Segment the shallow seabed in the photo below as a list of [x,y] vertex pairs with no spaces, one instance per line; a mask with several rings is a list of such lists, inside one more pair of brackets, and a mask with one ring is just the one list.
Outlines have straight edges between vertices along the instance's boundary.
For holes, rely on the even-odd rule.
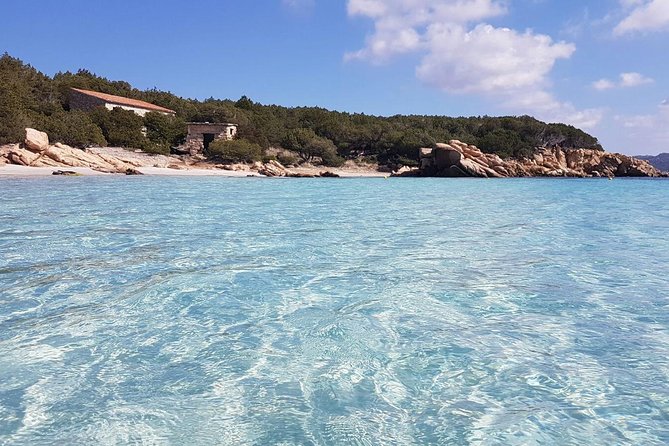
[[661,445],[669,442],[669,180],[481,180],[409,179],[295,180],[200,178],[78,178],[6,179],[0,185],[0,445],[78,444],[318,445],[574,444],[603,445],[622,444]]

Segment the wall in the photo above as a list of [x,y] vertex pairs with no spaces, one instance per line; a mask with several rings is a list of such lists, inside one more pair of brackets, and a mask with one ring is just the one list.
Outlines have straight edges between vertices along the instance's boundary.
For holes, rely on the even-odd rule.
[[237,133],[237,126],[233,124],[196,124],[188,124],[188,134],[186,140],[186,149],[191,155],[202,154],[204,151],[204,134],[215,134],[215,140],[223,139],[228,140],[233,139]]

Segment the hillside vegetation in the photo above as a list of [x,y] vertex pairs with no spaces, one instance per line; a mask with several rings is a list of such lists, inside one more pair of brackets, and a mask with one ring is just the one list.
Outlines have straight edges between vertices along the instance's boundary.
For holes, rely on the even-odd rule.
[[[62,72],[50,77],[6,53],[0,60],[0,144],[22,141],[24,127],[32,127],[48,132],[52,140],[78,147],[105,145],[138,148],[151,152],[166,153],[183,141],[188,121],[231,122],[239,125],[239,138],[264,150],[270,147],[282,147],[297,152],[303,161],[322,159],[324,163],[339,164],[345,159],[362,159],[387,163],[413,165],[417,160],[417,149],[453,139],[476,145],[485,152],[497,154],[503,158],[526,156],[538,147],[588,148],[602,150],[596,138],[572,126],[561,124],[546,124],[528,116],[510,117],[487,117],[399,116],[383,117],[332,111],[314,107],[291,108],[275,105],[263,105],[244,97],[236,101],[212,99],[202,101],[182,98],[171,93],[154,89],[141,91],[122,81],[111,81],[85,70],[74,73]],[[177,117],[168,117],[153,112],[142,118],[121,109],[111,111],[101,108],[89,113],[70,110],[68,100],[71,86],[147,101],[177,111]],[[147,131],[146,137],[141,133],[144,126]]]

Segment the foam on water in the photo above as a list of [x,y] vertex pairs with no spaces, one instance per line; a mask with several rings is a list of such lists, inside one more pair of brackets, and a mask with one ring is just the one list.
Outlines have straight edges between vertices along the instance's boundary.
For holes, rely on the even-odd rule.
[[271,180],[214,178],[76,178],[2,179],[0,211],[0,444],[361,444],[667,444],[669,434],[669,182],[660,180],[514,180],[494,181],[433,179]]

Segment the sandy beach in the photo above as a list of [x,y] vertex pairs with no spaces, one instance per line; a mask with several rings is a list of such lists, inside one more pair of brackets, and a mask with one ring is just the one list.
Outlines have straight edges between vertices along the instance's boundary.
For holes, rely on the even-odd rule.
[[151,176],[210,176],[233,177],[287,177],[294,176],[317,177],[326,172],[343,178],[360,177],[386,177],[388,173],[379,172],[376,165],[360,164],[350,161],[338,168],[303,164],[299,166],[287,167],[276,162],[245,164],[220,164],[201,157],[155,155],[133,150],[111,147],[97,147],[80,150],[58,143],[38,152],[33,152],[17,144],[0,146],[0,177],[20,177],[50,176],[59,171],[73,172],[82,176],[123,175],[130,172]]
[[[243,177],[266,177],[253,170],[230,170],[215,168],[198,168],[178,169],[163,167],[151,167],[147,166],[135,168],[141,174],[149,176],[213,176],[238,178]],[[52,176],[57,170],[73,172],[81,176],[124,176],[124,174],[116,173],[107,173],[84,167],[33,167],[8,164],[0,165],[0,178],[15,177],[35,177]],[[386,177],[390,174],[367,169],[345,169],[327,169],[328,172],[332,172],[344,178]],[[326,170],[318,167],[299,167],[301,168],[286,169],[291,173],[310,175],[317,175]]]

